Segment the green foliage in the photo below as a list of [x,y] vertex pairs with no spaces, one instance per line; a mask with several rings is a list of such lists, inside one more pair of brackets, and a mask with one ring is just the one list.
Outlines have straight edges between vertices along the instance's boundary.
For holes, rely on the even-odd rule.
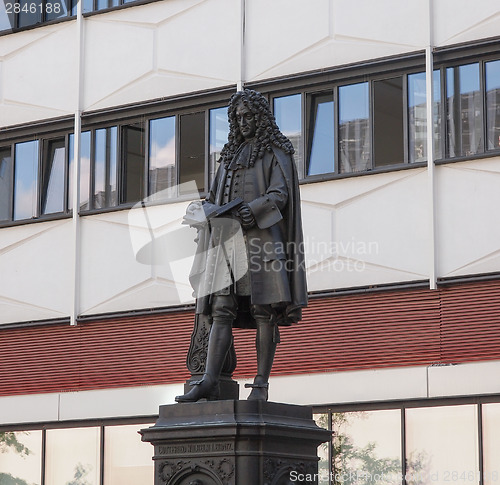
[[0,485],[30,485],[25,480],[18,478],[16,478],[9,474],[4,473],[0,473]]
[[16,433],[12,432],[0,432],[0,453],[4,453],[10,450],[12,450],[19,454],[23,456],[27,456],[31,453],[30,450],[17,439]]
[[91,465],[87,465],[87,468],[83,465],[80,463],[76,466],[74,474],[74,479],[66,483],[66,485],[92,485],[86,479],[86,477],[92,468]]

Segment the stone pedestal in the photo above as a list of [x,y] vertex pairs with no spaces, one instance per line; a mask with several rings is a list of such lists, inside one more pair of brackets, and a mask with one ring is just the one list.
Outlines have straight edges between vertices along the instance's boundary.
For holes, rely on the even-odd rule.
[[330,439],[331,432],[318,427],[312,419],[312,408],[308,407],[269,402],[230,400],[169,405],[161,406],[158,420],[154,426],[141,431],[143,441],[151,442],[154,446],[155,476],[155,485],[270,485],[317,484],[317,446]]

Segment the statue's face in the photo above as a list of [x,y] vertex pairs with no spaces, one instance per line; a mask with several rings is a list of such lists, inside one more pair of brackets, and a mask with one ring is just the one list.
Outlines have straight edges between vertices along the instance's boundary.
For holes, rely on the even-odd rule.
[[236,119],[241,133],[243,137],[247,140],[253,138],[255,135],[257,127],[257,124],[255,120],[254,115],[243,103],[239,103],[236,109]]

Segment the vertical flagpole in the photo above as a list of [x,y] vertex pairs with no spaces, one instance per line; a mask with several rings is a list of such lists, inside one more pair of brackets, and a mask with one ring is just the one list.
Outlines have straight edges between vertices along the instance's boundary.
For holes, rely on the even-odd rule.
[[237,90],[242,91],[246,73],[245,72],[246,57],[245,52],[245,39],[246,17],[246,0],[240,0],[240,63],[240,67],[239,78],[237,82]]

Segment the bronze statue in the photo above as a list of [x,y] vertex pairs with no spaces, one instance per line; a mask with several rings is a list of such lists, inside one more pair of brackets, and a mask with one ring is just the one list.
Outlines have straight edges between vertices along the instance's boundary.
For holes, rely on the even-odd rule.
[[186,214],[186,222],[198,228],[198,248],[190,278],[195,291],[197,314],[209,315],[212,323],[208,343],[207,359],[203,379],[192,383],[194,387],[186,394],[176,397],[177,402],[193,402],[203,398],[217,399],[219,378],[226,355],[232,344],[232,327],[256,329],[257,373],[248,399],[255,400],[268,400],[268,382],[279,337],[278,327],[298,322],[301,318],[301,309],[307,305],[307,298],[298,179],[293,157],[294,148],[288,138],[279,131],[266,99],[256,91],[246,89],[232,95],[228,111],[230,129],[228,140],[221,153],[220,165],[206,201],[191,203]]

